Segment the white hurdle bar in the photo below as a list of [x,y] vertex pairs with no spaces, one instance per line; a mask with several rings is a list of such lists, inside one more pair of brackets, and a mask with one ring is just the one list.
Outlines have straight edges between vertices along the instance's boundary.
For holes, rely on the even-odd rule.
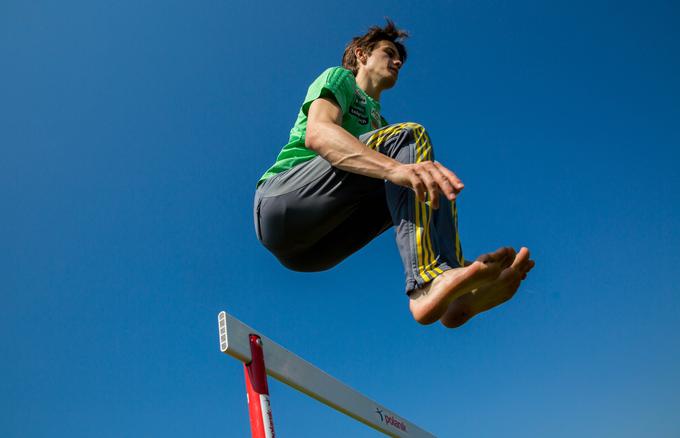
[[[431,438],[435,436],[372,400],[286,349],[232,316],[223,311],[218,314],[218,321],[221,351],[248,365],[251,361],[251,335],[259,336],[261,341],[260,345],[264,353],[264,366],[268,375],[293,388],[348,416],[392,437]],[[271,421],[271,411],[268,411],[269,419]],[[271,432],[273,437],[273,424]]]

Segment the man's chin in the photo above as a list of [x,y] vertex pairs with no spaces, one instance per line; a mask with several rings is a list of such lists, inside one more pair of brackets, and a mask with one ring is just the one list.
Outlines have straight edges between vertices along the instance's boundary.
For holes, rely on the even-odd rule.
[[397,78],[395,77],[387,77],[383,82],[383,89],[389,89],[395,86],[397,82]]

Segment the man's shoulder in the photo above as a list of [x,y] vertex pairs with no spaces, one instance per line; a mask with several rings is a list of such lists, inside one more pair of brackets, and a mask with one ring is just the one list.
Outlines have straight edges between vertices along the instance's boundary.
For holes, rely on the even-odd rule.
[[341,66],[332,66],[325,69],[322,74],[327,74],[348,75],[354,77],[351,71]]
[[343,82],[347,84],[352,86],[356,85],[356,79],[351,71],[340,66],[334,66],[326,69],[318,76],[315,82],[334,83],[338,84]]
[[347,112],[355,94],[357,89],[356,81],[351,71],[341,67],[329,67],[310,84],[301,111],[302,116],[306,116],[310,105],[316,99],[320,97],[333,97],[342,110],[343,114]]

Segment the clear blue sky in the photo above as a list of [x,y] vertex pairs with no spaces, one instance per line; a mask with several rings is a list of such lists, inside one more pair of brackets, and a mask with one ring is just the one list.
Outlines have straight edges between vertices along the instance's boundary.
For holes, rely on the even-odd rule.
[[[680,6],[674,1],[626,2],[587,1],[323,2],[3,1],[0,5],[0,363],[0,437],[243,437],[249,434],[241,365],[219,352],[216,317],[224,309],[332,374],[441,437],[680,437],[680,290],[677,279],[680,241]],[[332,271],[315,274],[289,273],[256,241],[252,220],[253,185],[285,142],[308,84],[325,68],[338,64],[346,42],[386,16],[412,32],[408,59],[396,88],[383,95],[383,113],[389,121],[418,121],[429,129],[439,158],[467,183],[459,204],[462,241],[468,258],[504,245],[530,246],[538,265],[514,299],[457,330],[419,326],[408,314],[400,260],[390,231]],[[372,437],[378,434],[279,384],[271,383],[275,425],[281,437]]]

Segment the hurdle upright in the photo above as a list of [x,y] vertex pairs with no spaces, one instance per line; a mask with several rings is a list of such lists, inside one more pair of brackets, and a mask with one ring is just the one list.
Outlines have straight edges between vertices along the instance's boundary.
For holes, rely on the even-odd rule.
[[266,374],[348,416],[392,437],[425,438],[434,438],[435,436],[374,401],[286,349],[222,310],[218,315],[218,322],[221,351],[244,363],[244,369],[252,434],[252,438],[273,438],[275,434],[266,378]]

